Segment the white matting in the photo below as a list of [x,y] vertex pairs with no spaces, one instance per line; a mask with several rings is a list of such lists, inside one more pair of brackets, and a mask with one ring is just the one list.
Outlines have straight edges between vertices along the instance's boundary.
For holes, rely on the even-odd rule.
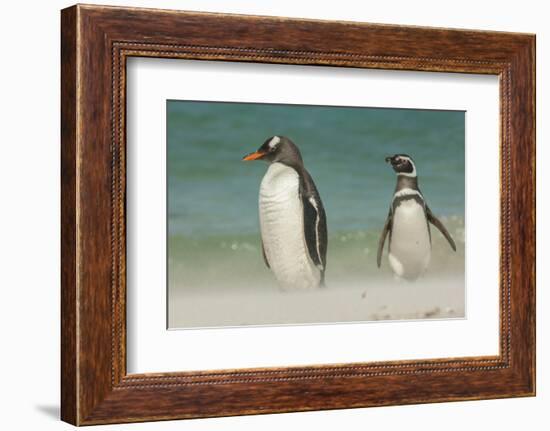
[[[492,76],[295,66],[133,58],[128,61],[128,325],[128,373],[355,362],[483,355],[498,354],[499,305],[499,228],[497,223],[499,211],[499,134],[498,77]],[[166,329],[166,99],[314,104],[331,105],[466,110],[466,219],[467,315],[465,319],[320,325],[170,331]]]

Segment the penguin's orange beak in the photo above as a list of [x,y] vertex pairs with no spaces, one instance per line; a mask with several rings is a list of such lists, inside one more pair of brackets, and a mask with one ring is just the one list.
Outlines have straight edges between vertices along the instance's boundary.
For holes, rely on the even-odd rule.
[[265,153],[260,151],[256,151],[245,156],[242,160],[245,161],[250,161],[260,159],[265,156]]

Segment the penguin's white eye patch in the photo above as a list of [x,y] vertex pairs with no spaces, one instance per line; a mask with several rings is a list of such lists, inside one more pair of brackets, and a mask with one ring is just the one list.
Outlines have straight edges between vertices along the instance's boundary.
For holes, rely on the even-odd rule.
[[278,136],[274,136],[270,141],[268,145],[270,149],[274,149],[279,143],[280,142],[280,138]]

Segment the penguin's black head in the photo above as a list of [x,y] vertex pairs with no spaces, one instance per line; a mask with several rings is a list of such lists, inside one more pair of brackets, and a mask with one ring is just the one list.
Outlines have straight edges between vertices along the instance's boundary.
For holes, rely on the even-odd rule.
[[290,166],[299,166],[303,164],[301,154],[298,148],[289,138],[282,136],[274,136],[267,139],[257,151],[246,155],[243,159],[244,161],[257,160],[264,160],[270,163],[280,162]]
[[390,164],[397,175],[403,175],[407,176],[416,177],[416,170],[415,165],[413,159],[409,155],[403,154],[397,154],[393,156],[386,157],[385,161]]

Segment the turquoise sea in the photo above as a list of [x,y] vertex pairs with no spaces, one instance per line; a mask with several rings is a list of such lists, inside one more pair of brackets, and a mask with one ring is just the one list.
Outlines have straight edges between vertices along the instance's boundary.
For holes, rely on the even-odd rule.
[[432,228],[434,248],[430,272],[464,272],[465,146],[465,114],[461,111],[420,110],[180,101],[167,101],[168,231],[169,275],[169,291],[180,290],[213,289],[213,286],[260,285],[273,286],[273,278],[261,258],[257,201],[260,182],[267,165],[262,162],[241,162],[244,155],[255,150],[271,135],[288,136],[299,146],[306,166],[317,185],[327,213],[329,237],[327,272],[327,284],[346,276],[371,277],[391,276],[386,262],[381,270],[376,268],[376,245],[388,211],[395,184],[395,175],[383,158],[396,153],[408,153],[416,162],[420,187],[433,212],[444,221],[458,244],[458,253],[452,253],[439,233]]

